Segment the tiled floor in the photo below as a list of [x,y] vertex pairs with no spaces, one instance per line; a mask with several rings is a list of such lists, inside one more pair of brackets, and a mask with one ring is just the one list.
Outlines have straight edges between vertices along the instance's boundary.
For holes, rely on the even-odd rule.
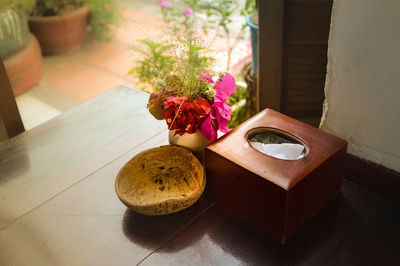
[[[129,48],[136,40],[149,38],[153,40],[159,40],[165,36],[160,10],[156,0],[149,1],[141,0],[122,0],[122,8],[123,23],[117,29],[112,40],[108,42],[87,41],[81,48],[60,55],[44,56],[44,71],[39,84],[24,94],[17,97],[17,101],[25,127],[28,130],[81,103],[99,95],[110,89],[119,85],[126,84],[149,92],[147,85],[139,83],[137,78],[127,75],[135,59],[135,55]],[[244,63],[244,60],[248,60],[250,50],[246,42],[241,42],[232,53],[232,73],[239,73]],[[223,51],[223,41],[219,41],[220,47],[215,47]],[[221,60],[227,60],[222,55]]]
[[47,104],[28,93],[26,93],[16,98],[17,104],[19,108],[25,128],[28,129],[32,128],[62,113],[61,111]]

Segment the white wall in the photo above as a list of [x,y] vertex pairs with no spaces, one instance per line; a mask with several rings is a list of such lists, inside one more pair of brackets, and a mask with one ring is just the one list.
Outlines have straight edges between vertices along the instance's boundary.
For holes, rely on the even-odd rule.
[[400,0],[335,0],[333,9],[328,54],[328,70],[325,88],[326,99],[324,105],[324,112],[320,127],[325,130],[343,138],[349,142],[348,152],[359,157],[372,161],[394,170],[400,172]]

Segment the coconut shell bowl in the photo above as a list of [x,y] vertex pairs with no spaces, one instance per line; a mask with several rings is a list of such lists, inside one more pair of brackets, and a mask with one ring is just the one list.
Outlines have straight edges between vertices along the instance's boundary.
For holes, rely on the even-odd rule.
[[136,155],[121,168],[116,178],[115,187],[116,192],[120,200],[129,208],[138,213],[149,215],[164,215],[180,211],[192,205],[199,199],[203,192],[206,184],[205,172],[202,165],[192,152],[185,148],[173,145],[168,145],[146,150]]

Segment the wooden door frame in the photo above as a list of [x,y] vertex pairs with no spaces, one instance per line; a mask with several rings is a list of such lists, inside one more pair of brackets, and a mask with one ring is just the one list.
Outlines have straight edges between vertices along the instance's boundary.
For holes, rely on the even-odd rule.
[[2,58],[0,57],[0,121],[1,125],[0,126],[0,130],[5,129],[6,133],[9,138],[13,137],[25,131],[23,123],[18,109],[11,85],[8,78]]
[[[284,16],[284,12],[285,0],[264,0],[258,1],[259,19],[258,46],[258,54],[259,58],[258,63],[257,78],[257,111],[259,112],[267,107],[275,110],[280,111],[281,107],[282,59],[283,46]],[[261,73],[268,73],[268,75],[264,75]]]

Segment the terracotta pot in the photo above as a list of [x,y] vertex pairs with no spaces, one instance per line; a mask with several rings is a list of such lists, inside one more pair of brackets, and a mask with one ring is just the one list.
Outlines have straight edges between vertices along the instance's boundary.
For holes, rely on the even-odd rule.
[[42,73],[43,67],[41,50],[38,41],[34,35],[30,34],[30,40],[28,46],[16,54],[6,59],[4,62],[8,77],[12,86],[13,90],[15,96],[19,95],[23,93],[31,88],[39,82]]
[[65,52],[78,47],[82,45],[86,39],[87,31],[87,22],[90,9],[84,6],[68,14],[60,16],[38,17],[29,17],[29,24],[30,30],[38,39],[42,49],[43,53],[50,54]]

